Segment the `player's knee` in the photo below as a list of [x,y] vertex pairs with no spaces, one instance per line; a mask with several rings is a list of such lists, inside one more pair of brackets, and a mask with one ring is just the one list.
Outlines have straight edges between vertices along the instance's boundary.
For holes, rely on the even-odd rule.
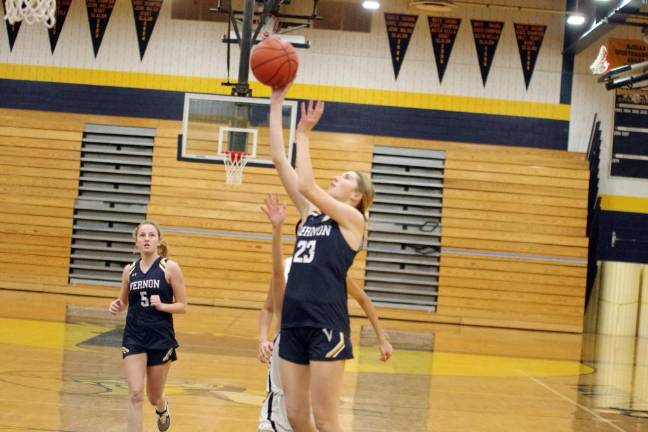
[[142,404],[142,403],[144,399],[144,391],[145,390],[137,388],[139,389],[130,389],[129,392],[129,400],[131,404],[136,405]]
[[304,430],[308,426],[310,419],[309,412],[301,409],[287,409],[287,414],[288,420],[293,429],[298,430]]
[[339,431],[339,426],[337,421],[329,420],[322,420],[324,419],[317,420],[316,418],[315,422],[318,432],[335,432]]
[[148,400],[151,405],[156,406],[160,406],[164,402],[162,394],[158,394],[148,394]]
[[319,432],[338,431],[339,429],[338,419],[336,413],[328,413],[315,410],[314,414],[314,418],[317,429]]

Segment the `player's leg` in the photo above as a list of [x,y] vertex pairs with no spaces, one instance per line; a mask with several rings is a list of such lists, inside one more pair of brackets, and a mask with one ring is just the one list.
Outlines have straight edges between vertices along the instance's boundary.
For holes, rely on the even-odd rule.
[[169,429],[171,421],[170,413],[167,401],[164,394],[164,390],[171,362],[176,360],[175,349],[160,351],[153,351],[149,353],[149,360],[147,370],[147,394],[149,402],[155,407],[158,430],[163,432]]
[[310,366],[310,384],[312,396],[312,407],[318,432],[342,432],[338,415],[345,363],[342,359],[337,361],[311,361]]
[[310,337],[311,343],[309,354],[311,369],[310,382],[313,414],[317,428],[320,432],[338,432],[342,430],[340,424],[338,415],[345,360],[353,358],[352,345],[348,335],[338,329],[314,329]]
[[284,390],[284,397],[287,416],[290,424],[295,432],[315,432],[316,430],[312,422],[310,412],[309,375],[309,365],[300,364],[282,359],[280,361],[280,369],[282,382]]
[[286,410],[284,392],[281,380],[279,363],[280,363],[279,351],[280,349],[280,335],[277,335],[274,341],[273,350],[268,367],[267,388],[267,395],[261,410],[259,421],[258,432],[293,432],[293,429],[289,422]]
[[[276,393],[273,402],[272,416],[273,420],[273,424],[277,432],[295,432],[289,421],[287,413],[286,406],[285,397],[283,393]],[[309,406],[309,415],[311,427],[315,427],[314,418],[313,420],[312,411]]]
[[286,412],[290,424],[295,432],[315,432],[315,427],[312,419],[310,407],[310,393],[309,382],[310,378],[308,352],[308,338],[309,330],[304,328],[289,328],[281,330],[281,341],[279,349],[280,363],[279,361],[281,383],[283,388]]
[[[260,412],[257,431],[260,432],[274,432],[276,429],[273,424],[272,413],[273,408],[276,403],[276,396],[272,390],[272,368],[278,368],[277,364],[271,360],[268,366],[268,374],[266,388],[266,395]],[[275,346],[275,349],[279,348]]]
[[146,375],[146,369],[147,357],[146,353],[127,354],[124,358],[124,364],[129,393],[128,406],[128,432],[141,432],[143,427],[142,422],[142,406],[144,398],[144,387]]

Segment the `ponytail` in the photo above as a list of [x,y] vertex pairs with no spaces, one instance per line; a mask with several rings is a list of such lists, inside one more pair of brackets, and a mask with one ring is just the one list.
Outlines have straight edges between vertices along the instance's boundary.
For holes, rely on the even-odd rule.
[[357,191],[361,193],[362,197],[356,206],[356,207],[363,215],[368,220],[368,208],[372,205],[374,198],[375,192],[372,181],[367,175],[359,171],[355,171],[357,178]]

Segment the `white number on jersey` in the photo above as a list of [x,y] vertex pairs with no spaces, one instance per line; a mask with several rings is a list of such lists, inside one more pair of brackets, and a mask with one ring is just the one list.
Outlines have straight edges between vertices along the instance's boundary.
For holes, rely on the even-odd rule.
[[316,240],[302,240],[297,243],[297,249],[294,255],[293,262],[300,263],[311,263],[314,259],[315,256]]
[[150,305],[149,300],[145,291],[140,291],[141,301],[140,303],[142,307],[149,307]]

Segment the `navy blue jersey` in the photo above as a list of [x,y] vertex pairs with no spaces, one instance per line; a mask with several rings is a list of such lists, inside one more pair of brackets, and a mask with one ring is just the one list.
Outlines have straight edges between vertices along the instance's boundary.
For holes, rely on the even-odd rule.
[[290,272],[286,287],[282,312],[282,328],[309,327],[336,329],[349,333],[349,320],[347,304],[346,278],[348,269],[352,264],[356,254],[344,238],[337,223],[323,214],[311,214],[298,230]]
[[158,257],[145,274],[140,267],[141,259],[130,265],[130,271],[128,279],[129,293],[128,303],[129,302],[123,341],[123,345],[137,345],[149,349],[157,349],[162,350],[178,346],[174,332],[172,313],[159,311],[149,304],[152,295],[159,295],[162,303],[173,303],[173,289],[166,281],[165,274],[167,258]]

